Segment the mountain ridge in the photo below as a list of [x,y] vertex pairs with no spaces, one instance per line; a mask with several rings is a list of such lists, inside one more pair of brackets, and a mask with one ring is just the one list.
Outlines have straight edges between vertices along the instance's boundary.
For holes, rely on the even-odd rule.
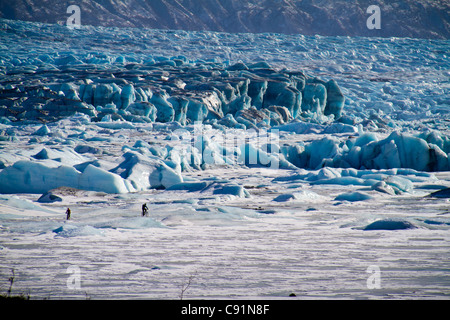
[[[2,0],[0,4],[0,18],[37,22],[65,24],[70,14],[66,12],[69,5],[79,5],[81,13],[81,24],[108,27],[129,27],[197,31],[213,31],[237,33],[276,33],[333,36],[404,37],[438,39],[450,39],[450,2],[443,0],[421,0],[417,1],[405,0],[395,2],[384,0],[338,0],[334,1],[322,0],[149,0],[83,0],[76,3],[72,1],[44,0]],[[367,28],[366,23],[371,14],[366,11],[370,5],[379,5],[381,16],[381,30]]]

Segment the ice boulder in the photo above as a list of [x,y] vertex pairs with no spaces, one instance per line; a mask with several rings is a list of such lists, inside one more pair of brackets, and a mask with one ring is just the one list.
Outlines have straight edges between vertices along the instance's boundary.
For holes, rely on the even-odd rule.
[[394,141],[398,149],[398,153],[400,158],[401,166],[404,168],[411,168],[415,169],[419,171],[429,171],[432,164],[430,162],[430,152],[429,147],[426,141],[417,137],[409,136],[395,132],[389,136],[390,139]]
[[394,190],[399,190],[402,192],[409,192],[413,190],[413,186],[412,181],[403,177],[395,176],[391,175],[393,176],[388,176],[385,180],[386,184],[387,184],[394,188]]
[[48,150],[45,148],[42,149],[42,150],[35,155],[33,156],[32,157],[38,160],[50,159],[49,158]]
[[263,107],[267,108],[271,106],[281,106],[287,108],[292,116],[296,118],[299,113],[302,102],[302,93],[297,89],[291,86],[287,83],[282,81],[269,81],[267,89],[265,95],[264,94]]
[[391,195],[395,195],[396,193],[393,187],[389,185],[384,181],[381,181],[377,182],[371,186],[371,189],[382,193],[386,193]]
[[[276,117],[280,120],[277,122],[280,124],[287,123],[293,120],[293,117],[291,113],[288,108],[280,106],[271,106],[267,108],[271,113],[272,114],[274,113],[280,117]],[[271,116],[271,119],[274,119],[275,117]]]
[[216,186],[214,190],[213,189],[213,194],[218,195],[216,194],[227,195],[231,195],[236,196],[242,198],[246,198],[250,197],[250,195],[246,189],[243,186],[235,184],[229,183],[231,184],[220,185]]
[[332,184],[345,186],[354,185],[360,185],[362,186],[367,184],[367,182],[363,179],[355,177],[349,176],[345,176],[343,177],[339,177],[314,181],[310,183],[314,185],[327,184]]
[[88,153],[93,154],[102,154],[102,150],[96,147],[91,146],[87,145],[79,145],[74,148],[74,151],[78,153],[79,154],[84,154]]
[[366,226],[363,230],[399,230],[412,229],[416,228],[413,224],[408,221],[404,220],[386,219],[382,220],[379,220],[372,223]]
[[94,236],[103,235],[103,230],[98,229],[92,226],[87,225],[83,226],[79,226],[68,224],[66,224],[53,230],[54,233],[58,236],[67,238],[71,237],[88,236]]
[[297,198],[295,194],[282,194],[273,199],[273,201],[278,202],[286,202],[294,200],[298,199]]
[[275,129],[281,131],[292,132],[297,134],[301,134],[318,133],[322,132],[323,128],[322,126],[318,124],[312,123],[303,122],[297,119],[294,120],[286,124],[273,127],[273,129]]
[[33,135],[42,136],[46,136],[50,134],[51,132],[47,125],[43,124],[45,125],[43,125],[37,130],[33,133]]
[[233,116],[234,115],[228,114],[224,116],[224,117],[217,121],[218,124],[229,128],[238,128],[245,129],[246,127],[246,126],[242,124],[237,122]]
[[273,199],[272,201],[279,202],[287,202],[297,200],[297,201],[310,202],[315,202],[313,201],[319,200],[323,198],[322,196],[312,191],[308,190],[303,190],[296,192],[292,193],[282,194]]
[[48,203],[61,202],[63,199],[60,197],[56,195],[51,192],[48,192],[44,194],[38,199],[38,202],[43,203]]
[[102,128],[118,130],[119,129],[136,129],[136,127],[130,122],[126,121],[122,121],[118,120],[119,121],[111,121],[111,118],[107,118],[109,119],[105,119],[105,121],[97,122],[94,124]]
[[349,193],[344,193],[339,195],[334,199],[337,201],[348,201],[352,202],[363,201],[367,200],[372,199],[372,197],[364,193],[358,192],[347,192]]
[[195,165],[199,164],[203,170],[211,166],[224,165],[228,163],[232,163],[234,161],[230,158],[234,153],[232,149],[227,149],[219,143],[215,141],[207,136],[203,135],[200,135],[195,138],[194,146],[198,153],[199,157],[197,160],[195,150],[191,150],[191,156],[190,162]]

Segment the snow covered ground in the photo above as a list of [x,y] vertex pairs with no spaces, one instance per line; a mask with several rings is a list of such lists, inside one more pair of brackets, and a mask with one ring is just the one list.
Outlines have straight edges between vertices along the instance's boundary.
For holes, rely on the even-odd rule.
[[[192,280],[182,298],[207,299],[287,299],[292,292],[300,299],[448,299],[450,294],[450,213],[449,42],[434,40],[291,36],[271,34],[241,34],[82,27],[79,31],[63,27],[1,20],[1,72],[0,227],[0,283],[5,292],[13,268],[16,276],[13,292],[28,292],[33,299],[179,299],[183,288]],[[273,98],[268,90],[258,97],[235,79],[273,83],[291,82]],[[327,102],[336,102],[337,110],[324,101],[318,83],[328,90]],[[149,205],[149,217],[141,217],[142,203]],[[37,121],[37,114],[52,120],[44,126]],[[283,105],[275,110],[263,101],[275,101]],[[69,206],[72,212],[71,221],[65,221],[65,211]],[[109,84],[114,90],[105,94],[102,84]],[[85,99],[88,86],[94,84],[92,95]],[[184,98],[188,107],[175,107]],[[340,89],[329,89],[333,79]],[[259,108],[252,109],[261,97]],[[346,100],[338,100],[341,91]]]

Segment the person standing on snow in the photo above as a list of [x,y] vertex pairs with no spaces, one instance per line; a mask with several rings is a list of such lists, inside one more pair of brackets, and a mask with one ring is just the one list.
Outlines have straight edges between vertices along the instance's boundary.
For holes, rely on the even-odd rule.
[[146,203],[145,202],[142,206],[142,214],[143,218],[144,216],[148,216],[148,208]]

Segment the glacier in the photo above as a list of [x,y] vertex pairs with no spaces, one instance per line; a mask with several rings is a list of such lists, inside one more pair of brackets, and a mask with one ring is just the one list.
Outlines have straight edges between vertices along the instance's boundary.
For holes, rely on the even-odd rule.
[[[63,26],[0,19],[0,253],[5,256],[0,266],[0,280],[7,279],[12,265],[18,271],[20,289],[28,288],[37,299],[53,295],[69,299],[81,296],[65,287],[65,269],[71,265],[81,266],[84,287],[94,298],[174,298],[178,293],[177,283],[197,271],[202,283],[193,283],[189,298],[284,298],[294,291],[301,298],[448,298],[449,229],[448,190],[450,183],[449,40],[398,38],[332,37],[295,35],[176,31],[151,29],[83,27],[71,30]],[[367,290],[365,269],[370,265],[379,265],[384,279],[382,290]],[[140,216],[143,202],[150,207],[149,217]],[[65,222],[65,210],[71,207],[72,219]]]
[[[219,57],[190,59],[184,55],[162,56],[140,54],[125,58],[109,48],[111,54],[95,53],[85,49],[62,53],[52,50],[41,52],[38,58],[17,53],[3,58],[2,72],[16,80],[16,84],[1,83],[1,119],[6,125],[42,122],[54,123],[68,117],[84,116],[88,124],[111,130],[125,129],[138,130],[138,124],[160,125],[166,123],[191,131],[190,126],[200,123],[225,132],[235,129],[279,132],[290,134],[322,134],[324,138],[297,143],[286,143],[276,152],[266,152],[251,144],[241,144],[235,152],[241,155],[238,161],[220,155],[227,148],[215,142],[212,150],[192,144],[189,153],[175,165],[184,169],[210,166],[204,158],[199,162],[193,159],[208,152],[212,158],[207,160],[215,164],[243,163],[250,166],[249,158],[257,159],[251,165],[280,167],[286,169],[304,168],[314,170],[325,166],[340,168],[371,169],[411,168],[420,171],[448,171],[450,167],[450,140],[446,132],[427,127],[427,131],[403,132],[402,125],[409,127],[415,120],[402,124],[404,115],[398,115],[395,108],[387,109],[382,106],[397,104],[409,115],[421,107],[410,90],[391,89],[388,79],[380,81],[373,78],[370,71],[358,70],[368,79],[358,79],[359,83],[370,82],[360,89],[348,92],[348,99],[335,79],[323,80],[311,74],[304,59],[311,58],[311,51],[302,59],[308,72],[301,71],[294,65],[287,66],[294,58],[285,59],[279,67],[264,61],[253,63],[233,62]],[[3,20],[4,30],[18,30],[24,34],[35,24],[43,30],[41,38],[33,33],[30,39],[45,41],[45,32],[68,37],[70,42],[83,39],[86,33],[101,33],[93,27],[86,27],[70,33],[63,27]],[[126,176],[123,182],[117,176],[109,175],[121,187],[104,188],[104,192],[127,192],[154,187],[166,187],[183,180],[164,183],[154,181],[143,185]],[[425,106],[431,122],[437,117],[445,116],[447,102],[436,88],[434,95],[442,96],[431,103],[425,95],[423,105],[440,103],[435,111]],[[44,124],[32,133],[38,142],[41,137],[58,137],[58,130]],[[380,45],[392,54],[403,56],[397,44],[387,39],[379,39]],[[12,168],[6,168],[2,182],[3,190],[7,190],[17,176],[5,174]],[[315,42],[326,48],[328,44],[320,37],[302,37],[296,40]],[[73,149],[80,154],[101,151],[80,144]],[[339,71],[340,81],[352,89],[357,84]],[[100,186],[90,186],[74,181],[67,185],[90,190],[99,190]],[[18,139],[5,128],[2,139]],[[48,157],[44,149],[33,157],[39,160]],[[35,188],[36,192],[46,191],[62,185],[53,183],[50,188]],[[146,30],[133,30],[131,34],[142,37]],[[174,36],[166,31],[152,31],[161,36]],[[435,71],[445,76],[445,68],[435,67]],[[5,40],[14,41],[14,36],[5,32]],[[438,63],[442,57],[434,55],[429,59]],[[293,41],[293,36],[279,35],[287,41]],[[103,30],[101,36],[112,36],[111,31]],[[51,79],[49,83],[42,82],[42,74]],[[162,171],[168,174],[174,168],[169,167]],[[17,185],[10,192],[21,192]],[[183,45],[185,41],[177,40],[178,45]],[[439,49],[442,42],[434,41]],[[124,32],[120,35],[125,38],[129,35]],[[336,40],[346,43],[343,37]],[[291,52],[289,45],[284,53]],[[195,34],[184,34],[188,36],[195,38]],[[65,75],[70,72],[69,82]],[[23,192],[31,191],[24,186]],[[362,58],[353,54],[353,59]],[[344,68],[346,59],[341,59]],[[240,58],[251,58],[241,54]]]

